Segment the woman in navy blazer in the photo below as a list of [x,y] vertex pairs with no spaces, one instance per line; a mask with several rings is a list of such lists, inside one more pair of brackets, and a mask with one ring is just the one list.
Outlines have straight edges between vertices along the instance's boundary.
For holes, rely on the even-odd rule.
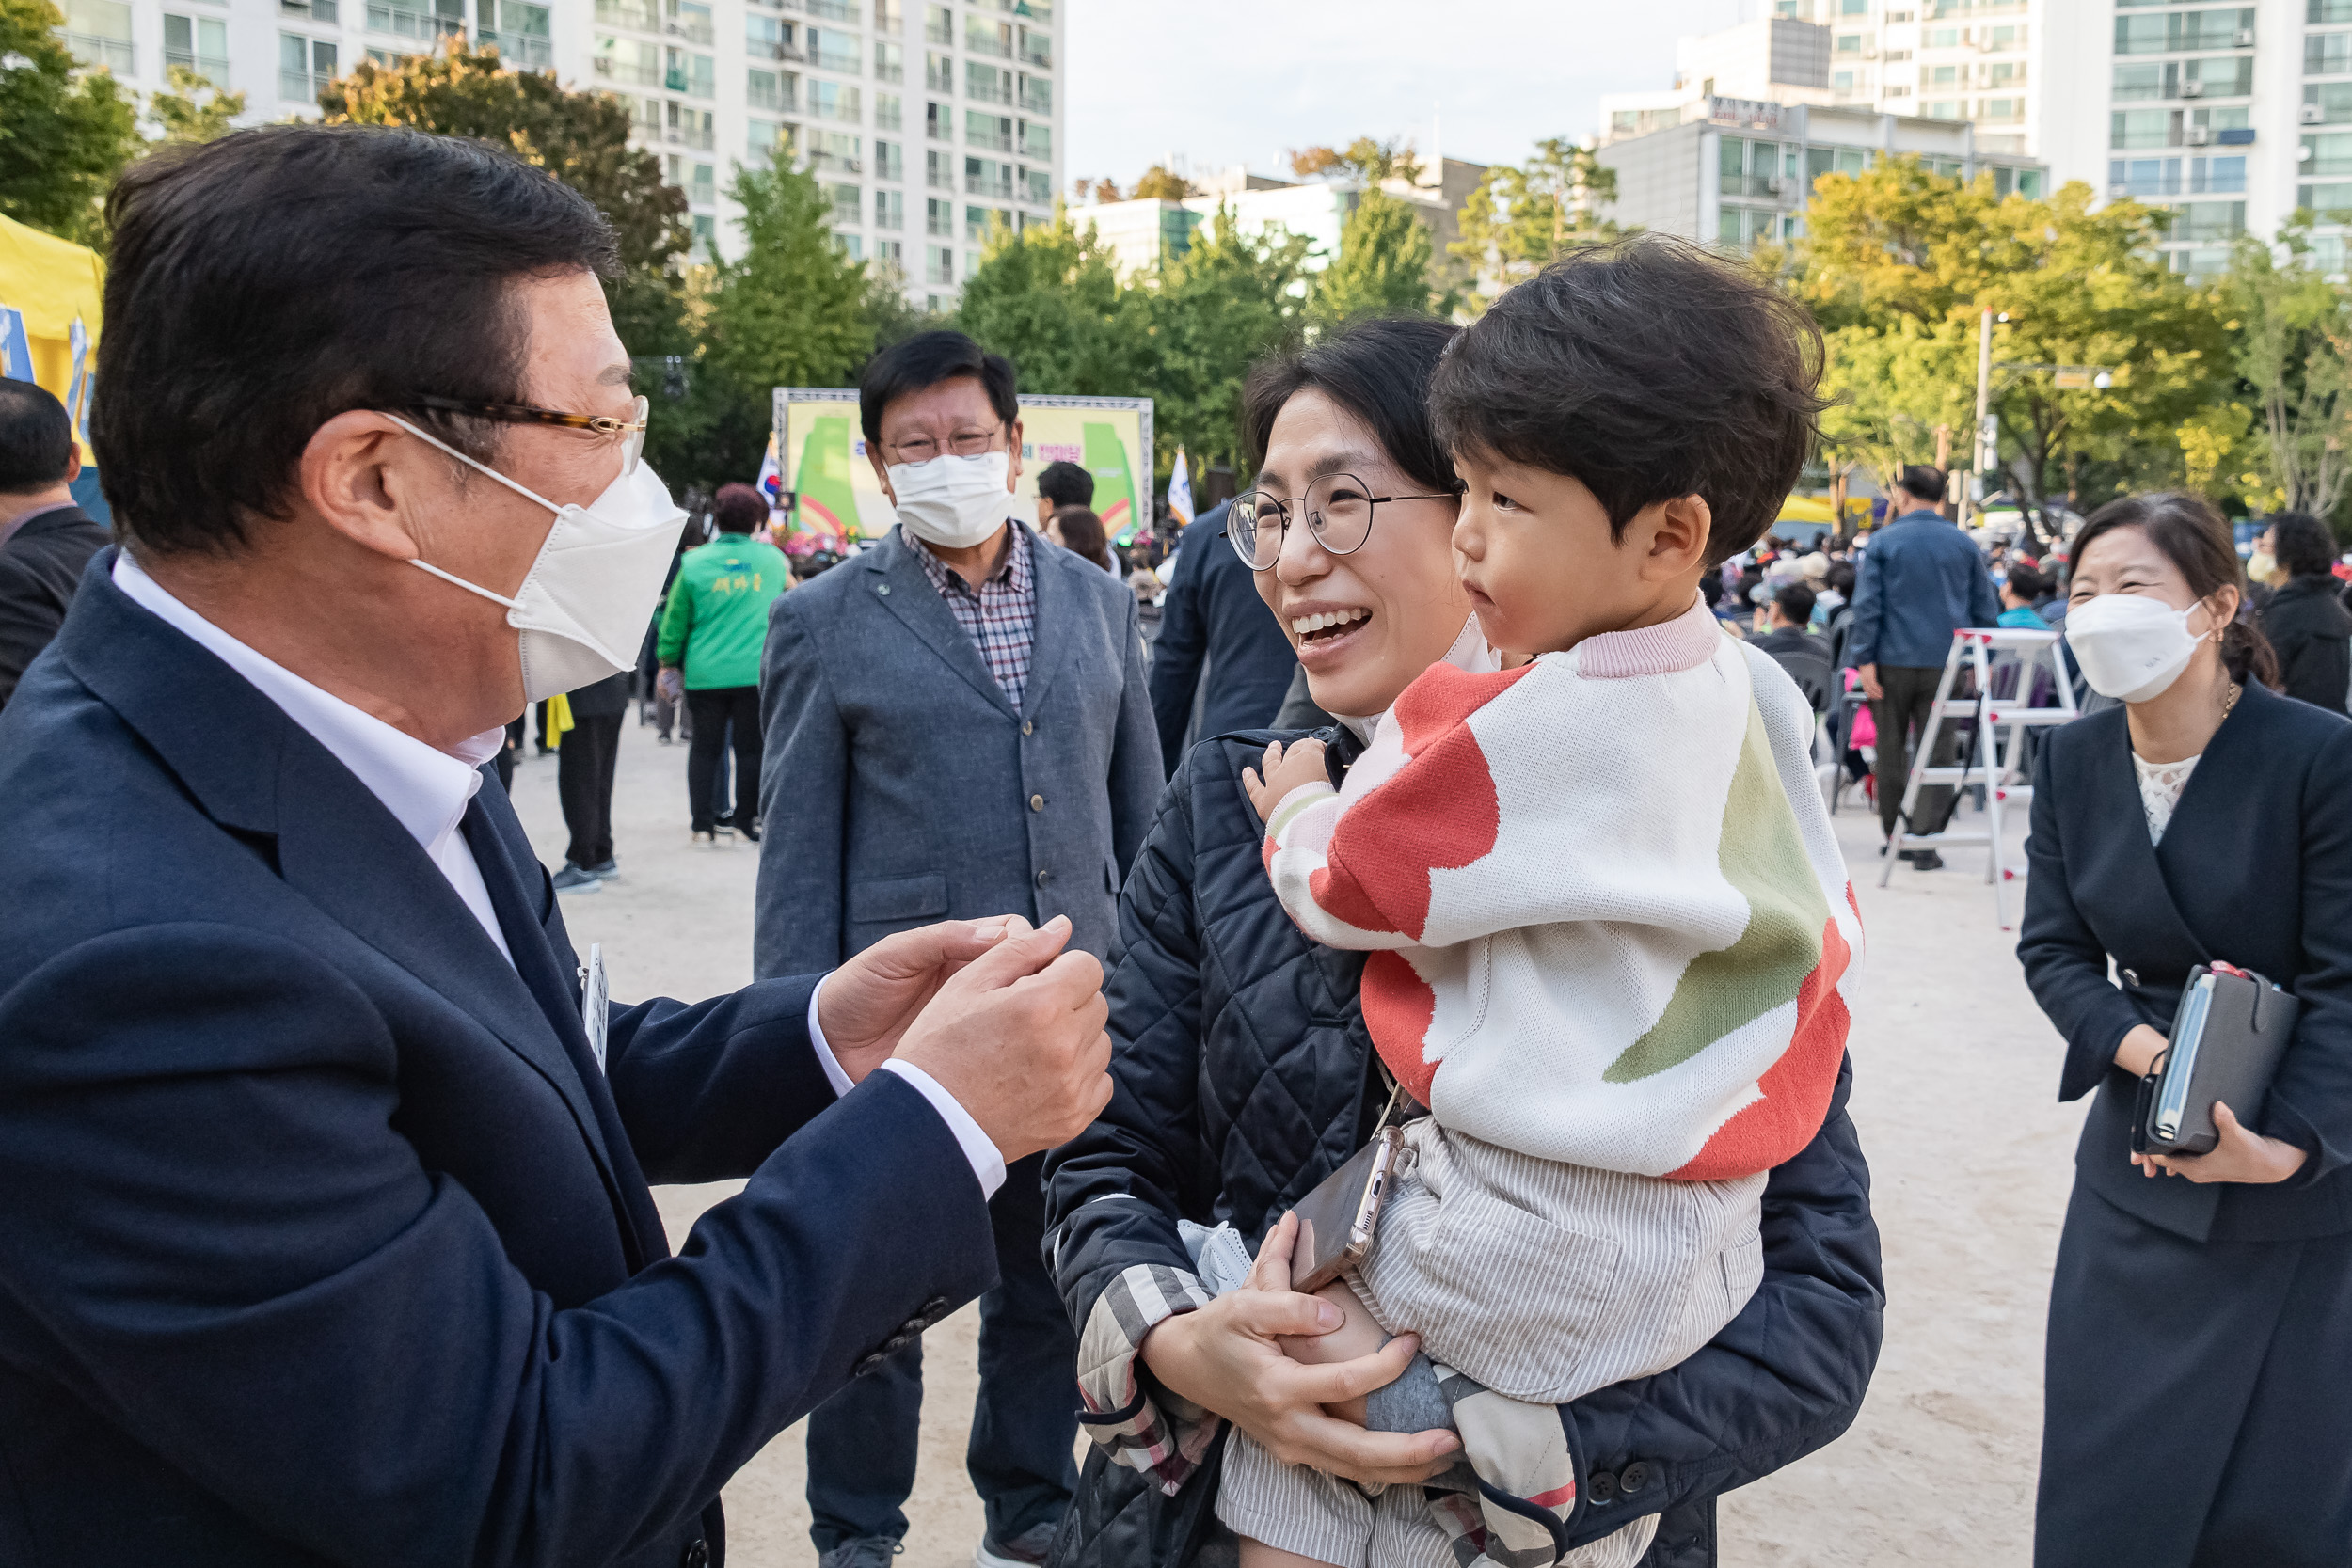
[[[2067,1041],[2060,1099],[2099,1091],[2081,1137],[2051,1297],[2036,1548],[2038,1568],[2262,1563],[2270,1568],[2352,1562],[2352,722],[2265,688],[2275,668],[2258,633],[2237,618],[2244,584],[2226,525],[2195,497],[2118,500],[2092,517],[2076,542],[2069,625],[2103,594],[2142,594],[2184,611],[2197,644],[2185,669],[2161,690],[2083,719],[2047,737],[2031,806],[2031,878],[2019,952],[2035,996]],[[2202,1158],[2135,1157],[2130,1133],[2138,1079],[2162,1049],[2188,971],[2216,960],[2252,969],[2300,997],[2300,1021],[2265,1103],[2215,1109],[2224,1142]],[[2075,650],[2094,674],[2098,649]]]

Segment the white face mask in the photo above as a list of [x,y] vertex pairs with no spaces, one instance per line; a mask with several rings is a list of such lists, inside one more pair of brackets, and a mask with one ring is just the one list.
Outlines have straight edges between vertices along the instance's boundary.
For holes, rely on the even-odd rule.
[[2092,689],[2127,703],[2146,702],[2167,690],[2184,673],[2204,636],[2191,635],[2185,624],[2195,606],[2180,610],[2147,595],[2106,593],[2069,610],[2063,634]]
[[1011,497],[1009,490],[1009,452],[996,450],[967,458],[944,453],[918,464],[896,464],[886,467],[898,516],[917,538],[945,548],[969,548],[989,540],[1010,515]]
[[555,514],[557,518],[515,597],[508,598],[415,558],[409,563],[508,609],[507,623],[520,630],[520,660],[526,700],[532,704],[635,668],[643,638],[687,517],[651,468],[641,462],[633,474],[619,475],[590,506],[556,505],[397,417],[389,416],[409,433]]

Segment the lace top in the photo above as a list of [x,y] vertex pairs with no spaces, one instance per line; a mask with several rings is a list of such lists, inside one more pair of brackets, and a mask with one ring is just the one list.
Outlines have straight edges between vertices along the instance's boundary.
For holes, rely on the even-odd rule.
[[2201,758],[2193,757],[2168,764],[2153,764],[2141,759],[2135,752],[2133,758],[2142,804],[2153,844],[2160,842],[2190,775]]

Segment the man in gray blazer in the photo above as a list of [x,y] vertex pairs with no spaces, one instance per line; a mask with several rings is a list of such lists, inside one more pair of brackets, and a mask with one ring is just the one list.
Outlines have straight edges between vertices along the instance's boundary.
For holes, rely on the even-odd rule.
[[[1134,597],[1119,579],[1011,521],[1023,447],[1013,366],[960,333],[934,330],[889,348],[870,362],[860,390],[865,450],[898,510],[898,525],[882,543],[774,602],[760,687],[765,739],[755,949],[761,976],[827,969],[892,933],[954,914],[1069,915],[1073,947],[1108,957],[1121,880],[1147,831],[1163,776]],[[1075,1338],[1041,1264],[1041,1160],[1017,1162],[991,1207],[1003,1282],[981,1299],[980,1390],[966,1463],[988,1518],[978,1568],[1041,1563],[1074,1484]],[[914,1480],[921,1391],[919,1340],[810,1417],[807,1491],[822,1568],[889,1568]]]

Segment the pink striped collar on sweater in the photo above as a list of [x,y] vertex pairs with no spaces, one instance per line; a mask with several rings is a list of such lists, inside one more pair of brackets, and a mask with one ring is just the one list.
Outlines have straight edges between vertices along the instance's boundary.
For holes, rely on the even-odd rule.
[[1724,634],[1710,610],[1695,594],[1690,609],[1675,619],[1645,627],[1592,636],[1566,652],[1579,674],[1589,678],[1611,679],[1662,674],[1691,669],[1708,661],[1722,644]]

